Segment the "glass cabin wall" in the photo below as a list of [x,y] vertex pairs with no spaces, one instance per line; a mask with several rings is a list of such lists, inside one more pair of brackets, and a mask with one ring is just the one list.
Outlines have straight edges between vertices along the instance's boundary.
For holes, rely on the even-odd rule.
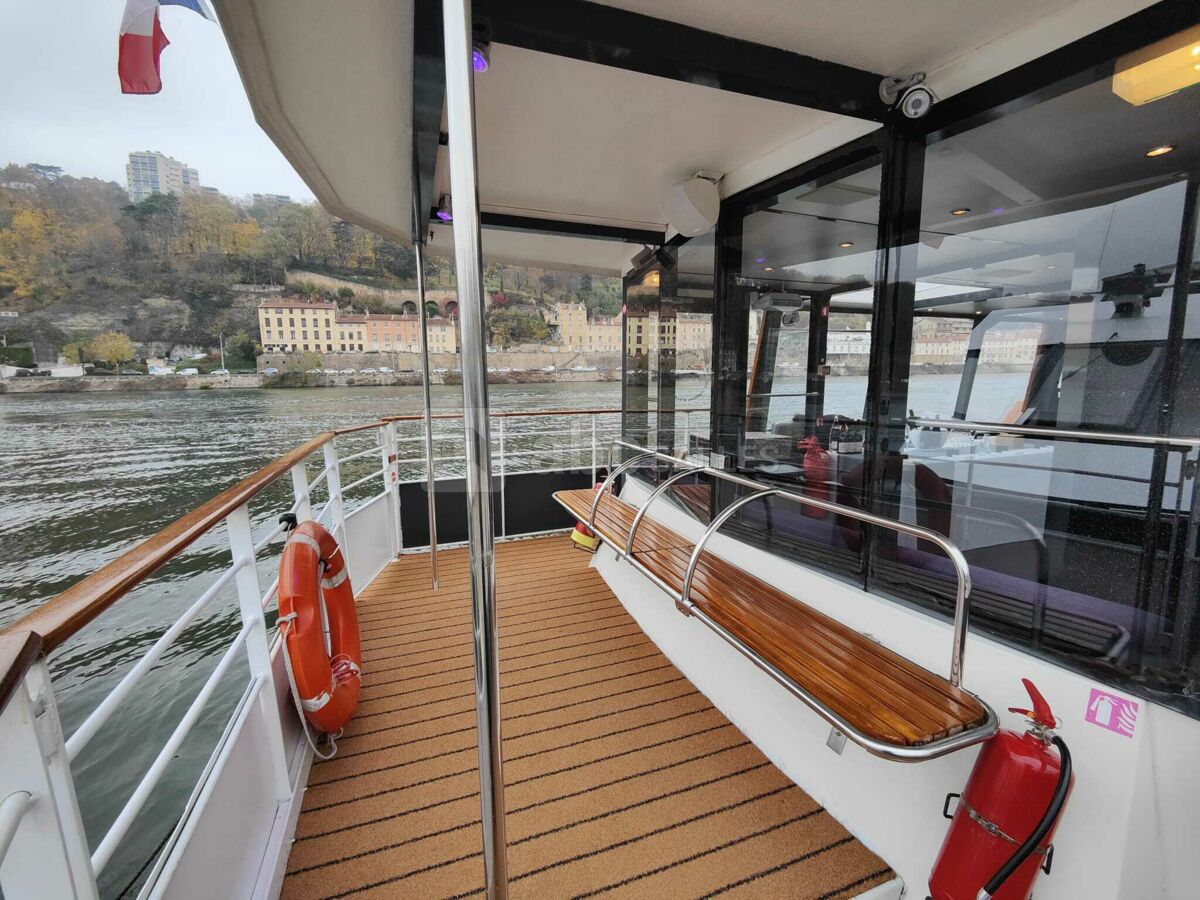
[[[1195,209],[1189,201],[1200,156],[1200,85],[1136,106],[1114,92],[1113,78],[1106,78],[930,145],[925,152],[918,239],[899,251],[913,261],[908,385],[894,401],[910,412],[907,438],[882,464],[898,477],[883,480],[881,502],[905,521],[934,525],[963,549],[973,569],[973,625],[1120,682],[1174,694],[1184,707],[1195,697],[1198,644],[1180,629],[1179,598],[1194,607],[1196,593],[1179,594],[1196,560],[1195,532],[1190,533],[1196,448],[1128,440],[1170,434],[1200,437],[1193,397],[1200,368],[1200,332],[1183,327],[1188,306],[1200,302],[1179,252]],[[944,612],[950,610],[949,566],[938,554],[902,537],[878,542],[872,560],[872,584]],[[1036,435],[1007,432],[1004,425],[1037,429]]]
[[[718,240],[713,447],[723,464],[755,477],[936,529],[964,548],[974,576],[972,627],[1195,715],[1200,714],[1200,623],[1197,614],[1196,444],[1131,441],[1135,436],[1200,439],[1200,252],[1194,229],[1200,170],[1200,85],[1190,83],[1159,99],[1130,102],[1128,60],[1098,61],[1091,71],[1110,74],[1085,86],[1046,90],[1008,116],[943,129],[944,140],[899,140],[879,133],[725,203]],[[863,534],[850,520],[812,518],[774,501],[731,522],[740,537],[947,617],[952,607],[949,566],[932,546],[881,530]],[[1190,54],[1200,33],[1163,41],[1149,56]],[[722,486],[716,509],[736,496]]]

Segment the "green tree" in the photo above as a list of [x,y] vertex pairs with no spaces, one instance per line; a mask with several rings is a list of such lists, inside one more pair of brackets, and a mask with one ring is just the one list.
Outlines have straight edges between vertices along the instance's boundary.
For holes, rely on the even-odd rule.
[[133,359],[135,355],[135,349],[129,337],[119,332],[104,332],[93,338],[88,347],[88,356],[95,360],[116,366],[118,374],[120,373],[120,364]]
[[321,368],[323,364],[322,357],[315,352],[310,350],[303,353],[291,363],[290,368],[294,371],[300,371],[305,372],[311,369],[317,369]]
[[60,353],[67,362],[75,364],[81,364],[84,360],[87,348],[83,342],[72,341],[65,344],[60,348]]

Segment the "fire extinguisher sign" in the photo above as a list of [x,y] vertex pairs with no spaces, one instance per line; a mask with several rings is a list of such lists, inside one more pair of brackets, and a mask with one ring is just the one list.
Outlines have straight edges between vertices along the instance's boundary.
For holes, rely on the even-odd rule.
[[1085,721],[1126,737],[1133,737],[1139,706],[1137,702],[1094,688],[1091,691],[1085,716]]

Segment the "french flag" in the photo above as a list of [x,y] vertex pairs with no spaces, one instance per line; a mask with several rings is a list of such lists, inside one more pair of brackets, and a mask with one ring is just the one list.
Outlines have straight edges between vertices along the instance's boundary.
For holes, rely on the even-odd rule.
[[162,88],[159,59],[162,50],[170,44],[160,25],[158,10],[161,5],[185,7],[214,22],[216,18],[207,0],[128,0],[120,29],[118,69],[122,94],[157,94]]

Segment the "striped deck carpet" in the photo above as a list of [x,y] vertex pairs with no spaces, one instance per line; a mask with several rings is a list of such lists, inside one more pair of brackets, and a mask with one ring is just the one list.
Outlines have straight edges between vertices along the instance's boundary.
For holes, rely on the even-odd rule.
[[[510,894],[515,898],[616,897],[697,897],[848,898],[894,877],[886,865],[781,773],[656,649],[565,535],[497,545],[497,561]],[[359,613],[364,643],[364,685],[361,706],[339,744],[337,759],[313,765],[283,890],[283,897],[463,897],[483,895],[467,551],[455,550],[440,554],[441,591],[430,592],[428,555],[406,555],[389,566],[361,596]]]

